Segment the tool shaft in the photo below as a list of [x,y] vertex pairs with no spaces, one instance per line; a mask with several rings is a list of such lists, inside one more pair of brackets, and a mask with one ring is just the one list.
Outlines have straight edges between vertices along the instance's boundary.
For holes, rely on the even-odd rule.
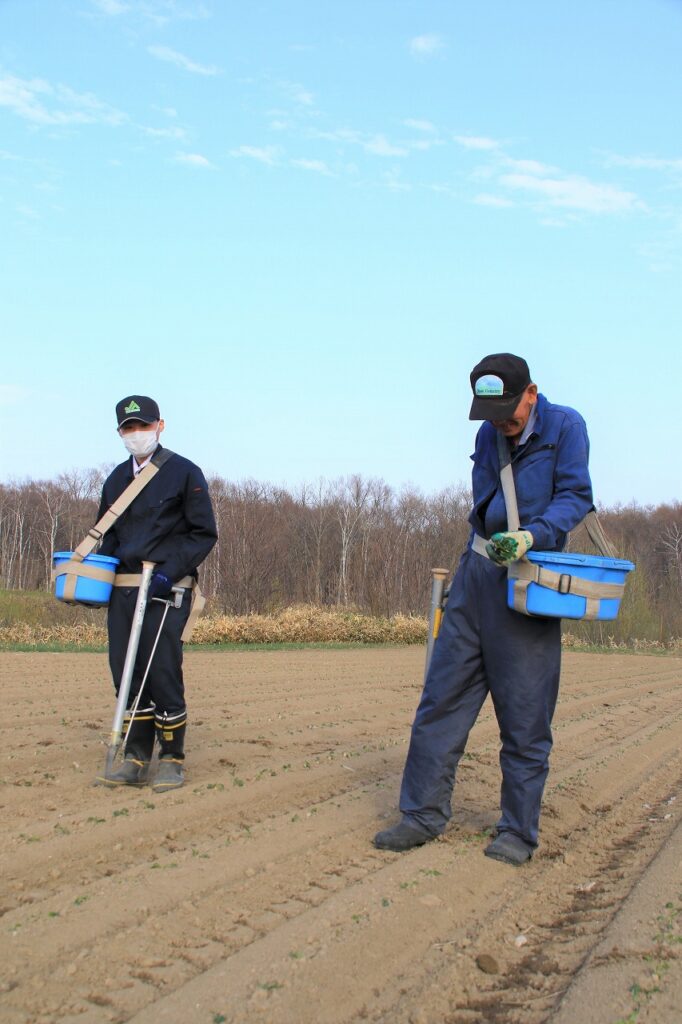
[[448,571],[440,568],[434,568],[432,572],[432,581],[426,652],[424,679],[425,681],[429,668],[435,643],[439,631],[442,616],[443,594]]
[[120,743],[124,718],[127,706],[146,607],[148,590],[155,563],[144,561],[142,565],[142,571],[126,654],[124,665],[119,687],[116,709],[113,721],[110,740],[110,748],[114,748]]

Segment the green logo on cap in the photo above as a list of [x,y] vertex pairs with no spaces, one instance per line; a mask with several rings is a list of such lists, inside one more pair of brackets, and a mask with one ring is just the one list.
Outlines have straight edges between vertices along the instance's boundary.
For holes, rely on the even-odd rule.
[[141,411],[139,405],[133,400],[126,406],[124,410],[125,414],[129,414]]

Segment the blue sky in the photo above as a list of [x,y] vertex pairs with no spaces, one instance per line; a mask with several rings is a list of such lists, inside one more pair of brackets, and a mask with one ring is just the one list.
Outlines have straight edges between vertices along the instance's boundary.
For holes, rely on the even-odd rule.
[[227,0],[0,0],[0,171],[1,289],[0,479],[46,478],[65,470],[119,461],[125,453],[114,429],[114,403],[129,392],[153,394],[166,417],[165,443],[223,477],[293,484],[357,472],[430,491],[468,480],[476,425],[468,421],[470,368],[487,352],[510,351],[526,356],[534,379],[550,400],[577,408],[589,423],[595,496],[601,504],[679,500],[682,265],[681,1],[677,0],[580,0],[568,5],[536,0],[366,0],[233,3]]

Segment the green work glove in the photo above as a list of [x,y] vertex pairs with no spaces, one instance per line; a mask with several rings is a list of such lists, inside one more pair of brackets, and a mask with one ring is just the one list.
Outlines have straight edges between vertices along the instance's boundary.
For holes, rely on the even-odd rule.
[[507,566],[521,559],[533,545],[533,536],[529,531],[525,530],[510,532],[500,532],[493,534],[486,546],[486,550],[491,560],[499,565]]

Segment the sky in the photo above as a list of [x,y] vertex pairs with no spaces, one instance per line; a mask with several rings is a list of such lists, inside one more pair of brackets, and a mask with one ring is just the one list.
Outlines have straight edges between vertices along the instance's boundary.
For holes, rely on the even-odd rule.
[[469,420],[471,368],[487,353],[509,351],[526,357],[533,379],[550,401],[577,408],[588,422],[595,500],[603,506],[681,500],[680,413],[682,402],[682,1],[674,0],[358,0],[0,0],[0,480],[47,479],[63,472],[119,462],[126,454],[115,430],[114,404],[129,393],[152,395],[162,408],[166,445],[228,480],[254,479],[292,487],[356,473],[431,492],[469,481],[476,425]]

